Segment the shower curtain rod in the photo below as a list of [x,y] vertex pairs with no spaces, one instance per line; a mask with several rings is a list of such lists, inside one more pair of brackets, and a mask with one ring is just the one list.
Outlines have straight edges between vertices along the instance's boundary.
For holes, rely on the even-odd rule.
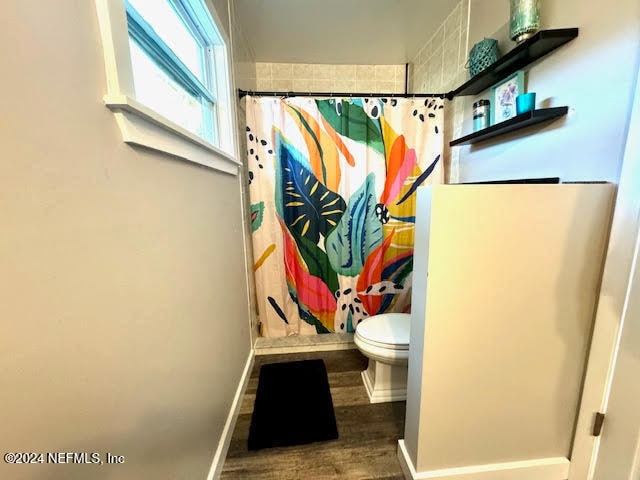
[[447,94],[441,93],[418,93],[414,94],[404,93],[377,93],[345,92],[312,92],[274,91],[250,91],[239,89],[238,90],[240,100],[245,96],[249,95],[287,97],[299,96],[310,97],[375,97],[408,98],[423,98],[428,97],[447,98]]

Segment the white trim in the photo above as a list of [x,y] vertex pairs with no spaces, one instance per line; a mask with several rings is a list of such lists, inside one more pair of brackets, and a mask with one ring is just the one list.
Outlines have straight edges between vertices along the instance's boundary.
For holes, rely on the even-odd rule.
[[220,477],[235,426],[242,402],[243,397],[249,381],[254,362],[255,352],[251,349],[248,356],[243,373],[237,388],[236,393],[224,426],[209,472],[207,476],[207,480],[214,480]]
[[254,343],[254,348],[257,355],[262,355],[325,351],[355,349],[357,348],[353,341],[354,333],[329,333],[320,335],[293,335],[286,337],[257,337]]
[[[621,170],[618,191],[598,302],[592,339],[571,455],[572,460],[569,480],[593,480],[601,437],[590,436],[595,412],[606,413],[613,379],[624,319],[624,312],[631,280],[634,250],[640,219],[640,138],[636,133],[640,128],[640,66],[639,66],[627,132],[627,137]],[[605,433],[607,428],[605,421]]]
[[275,346],[273,347],[259,347],[255,348],[256,356],[265,355],[280,354],[301,353],[312,352],[327,351],[344,350],[357,349],[356,345],[352,342],[347,343],[333,343],[310,345]]
[[125,6],[123,1],[96,0],[96,9],[102,40],[102,44],[104,57],[108,92],[131,96],[134,95],[134,84],[131,64]]
[[435,480],[439,479],[448,480],[566,480],[571,462],[565,457],[553,457],[521,461],[469,466],[417,472],[406,449],[403,438],[398,443],[398,458],[405,478],[413,480]]
[[[236,128],[234,103],[234,97],[231,90],[233,69],[231,64],[230,41],[224,28],[216,28],[225,45],[224,66],[229,79],[218,82],[218,87],[223,90],[216,92],[219,108],[217,115],[225,120],[220,128],[220,133],[225,135],[225,139],[219,138],[222,149],[218,148],[136,101],[130,54],[128,30],[124,0],[95,0],[103,50],[108,93],[104,98],[106,106],[113,111],[125,142],[158,151],[220,171],[234,175],[238,175],[238,166],[243,164],[237,160],[239,153],[235,134]],[[218,14],[208,1],[207,8],[214,22],[220,22]]]
[[228,154],[199,137],[167,119],[134,99],[123,95],[106,95],[104,99],[106,106],[113,111],[121,131],[124,142],[145,147],[167,153],[173,156],[234,175],[238,175],[238,168],[242,164]]

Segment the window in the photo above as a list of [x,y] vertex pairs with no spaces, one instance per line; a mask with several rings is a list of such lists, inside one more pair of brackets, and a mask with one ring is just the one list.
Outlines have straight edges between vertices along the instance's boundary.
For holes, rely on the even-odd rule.
[[144,146],[219,169],[220,161],[212,158],[212,153],[224,156],[234,164],[220,169],[236,174],[238,161],[231,156],[234,152],[232,112],[226,42],[204,0],[96,0],[105,54],[109,91],[104,100],[117,116],[125,142]]

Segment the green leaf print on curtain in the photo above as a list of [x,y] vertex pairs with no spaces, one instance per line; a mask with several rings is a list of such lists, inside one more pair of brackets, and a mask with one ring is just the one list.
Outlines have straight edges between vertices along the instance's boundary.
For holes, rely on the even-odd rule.
[[264,202],[260,202],[255,204],[250,205],[250,217],[252,232],[257,231],[261,224],[263,220],[264,206]]
[[283,235],[284,253],[284,262],[287,284],[290,295],[298,306],[299,314],[303,320],[315,326],[317,332],[321,334],[318,323],[327,331],[332,331],[334,327],[334,320],[336,309],[336,301],[333,294],[323,280],[309,272],[308,268],[302,260],[293,236],[281,220],[280,222]]
[[376,216],[375,176],[372,172],[366,177],[365,181],[359,189],[353,193],[349,200],[347,211],[338,224],[326,238],[325,247],[331,265],[335,271],[342,275],[354,277],[360,273],[367,258],[372,251],[382,243],[383,237],[382,225]]
[[319,111],[337,133],[356,141],[367,145],[384,154],[384,146],[380,126],[373,121],[366,113],[362,107],[356,103],[328,100],[316,100]]
[[321,234],[324,236],[337,225],[344,212],[346,205],[341,196],[325,187],[315,176],[308,167],[308,163],[303,164],[300,159],[304,158],[280,133],[276,133],[276,149],[277,155],[275,203],[278,213],[289,229],[317,244]]
[[300,254],[307,266],[309,273],[323,280],[333,293],[339,289],[338,277],[335,271],[333,270],[327,255],[319,246],[306,238],[301,236],[295,231],[290,231],[296,243]]
[[261,326],[261,336],[276,337],[334,332],[351,332],[369,316],[384,312],[410,312],[415,221],[415,191],[420,184],[439,184],[443,181],[442,151],[443,101],[438,99],[357,98],[337,99],[247,97],[247,169],[251,172],[249,185],[256,300]]

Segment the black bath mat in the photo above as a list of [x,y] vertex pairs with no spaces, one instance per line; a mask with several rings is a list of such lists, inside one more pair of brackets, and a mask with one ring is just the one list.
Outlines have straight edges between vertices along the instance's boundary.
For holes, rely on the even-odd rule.
[[332,400],[325,366],[322,359],[266,364],[261,367],[258,386],[250,428],[248,443],[249,450],[254,450],[271,447],[296,445],[339,438],[338,434]]

